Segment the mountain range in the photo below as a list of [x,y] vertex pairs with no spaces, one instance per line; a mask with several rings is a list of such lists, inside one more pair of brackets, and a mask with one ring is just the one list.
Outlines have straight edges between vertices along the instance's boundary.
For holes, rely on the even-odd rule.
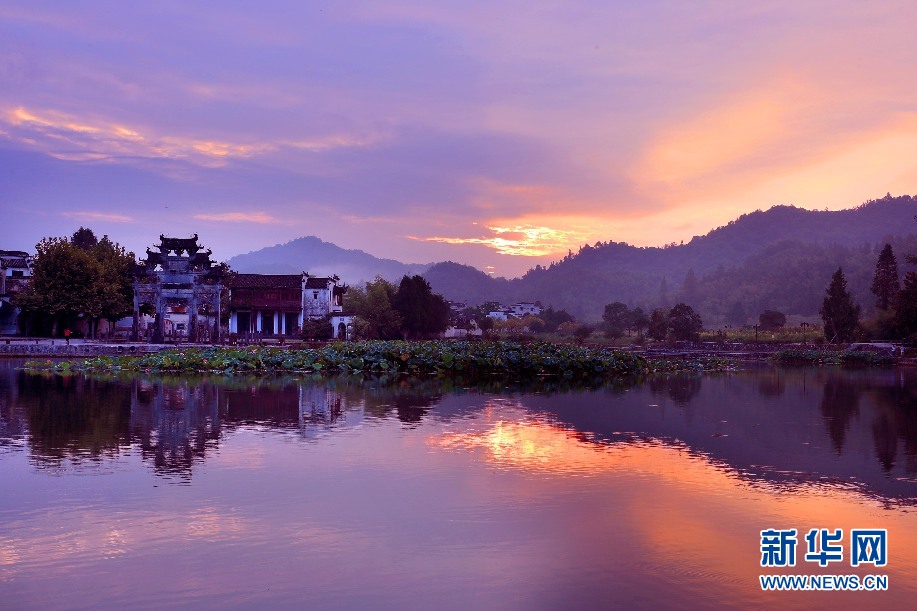
[[695,307],[709,323],[738,322],[753,319],[766,308],[803,316],[815,316],[833,271],[842,266],[852,293],[868,312],[871,308],[869,286],[879,249],[886,243],[892,244],[903,273],[905,253],[917,253],[917,197],[888,195],[850,209],[833,211],[783,206],[752,212],[689,242],[658,247],[636,247],[623,242],[601,242],[585,246],[546,267],[537,266],[518,279],[494,278],[473,267],[448,261],[431,265],[414,265],[376,258],[359,250],[345,250],[311,236],[230,259],[228,263],[238,271],[254,273],[295,273],[303,269],[315,273],[335,273],[352,283],[379,275],[395,281],[404,274],[422,273],[435,290],[451,300],[469,303],[535,301],[565,309],[582,320],[599,320],[605,304],[615,301],[650,309],[683,301]]
[[361,250],[342,248],[332,243],[324,241],[314,236],[308,236],[295,239],[291,241],[233,257],[226,262],[236,271],[246,273],[277,274],[294,274],[306,271],[315,275],[337,275],[345,281],[354,284],[373,279],[378,275],[395,282],[405,275],[419,274],[429,268],[431,264],[409,264],[390,259],[377,258]]

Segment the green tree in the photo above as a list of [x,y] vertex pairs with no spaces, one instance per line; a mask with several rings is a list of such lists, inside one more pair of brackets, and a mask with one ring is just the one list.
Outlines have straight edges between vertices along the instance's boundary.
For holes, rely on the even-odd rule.
[[701,318],[690,305],[679,303],[672,307],[668,314],[668,326],[674,339],[683,341],[688,340],[695,341],[699,339],[700,332],[703,328],[703,323]]
[[648,328],[648,335],[653,339],[659,341],[664,341],[668,335],[669,325],[668,310],[664,308],[655,308],[650,316]]
[[133,277],[134,255],[118,244],[111,241],[106,234],[91,250],[99,266],[96,287],[101,307],[97,314],[94,323],[93,336],[97,331],[99,317],[112,323],[132,313],[133,309]]
[[615,339],[619,338],[624,335],[626,329],[630,327],[630,311],[624,303],[618,302],[610,303],[605,306],[603,316],[605,335],[610,338]]
[[375,280],[366,283],[364,288],[352,288],[348,291],[347,300],[347,307],[354,313],[358,320],[354,330],[357,336],[366,339],[394,339],[400,337],[401,333],[402,317],[393,305],[396,293],[396,287],[390,282],[378,275]]
[[759,325],[762,330],[771,331],[784,327],[786,323],[786,315],[781,312],[773,310],[766,310],[759,315]]
[[832,277],[820,310],[820,314],[824,322],[824,332],[826,339],[833,343],[838,342],[847,342],[852,340],[859,321],[860,311],[860,306],[853,303],[851,296],[846,287],[847,285],[842,268],[838,268]]
[[51,335],[60,335],[64,329],[73,327],[81,315],[87,319],[89,335],[95,336],[100,319],[118,320],[132,311],[133,293],[131,272],[134,261],[133,254],[126,252],[124,248],[105,237],[101,242],[95,240],[91,230],[83,228],[73,235],[80,240],[81,246],[65,238],[44,238],[36,246],[36,254],[33,265],[31,282],[25,290],[17,296],[16,303],[31,320],[46,318],[51,322]]
[[897,263],[891,244],[886,244],[880,254],[877,262],[871,287],[871,291],[876,297],[876,307],[881,310],[888,310],[893,304],[895,299],[900,291],[899,275]]
[[642,332],[648,328],[650,321],[649,316],[644,312],[642,308],[638,307],[629,312],[628,323],[628,328],[638,333]]
[[565,310],[564,309],[556,310],[552,307],[549,307],[541,312],[540,317],[545,323],[545,331],[550,333],[557,331],[559,326],[565,323],[574,322],[574,317]]
[[88,252],[74,247],[66,238],[45,238],[38,242],[32,270],[32,279],[26,289],[16,296],[16,304],[32,319],[43,316],[49,317],[52,324],[51,335],[59,335],[65,329],[75,325],[78,314],[94,307],[92,290],[97,269],[95,261]]
[[392,303],[402,318],[402,330],[407,336],[415,338],[430,336],[441,333],[448,327],[450,312],[449,305],[441,295],[433,293],[429,284],[422,276],[416,275],[412,277],[405,275],[402,279],[397,292]]
[[97,245],[99,241],[92,230],[81,226],[71,237],[70,242],[76,247],[88,251],[93,249]]
[[329,340],[333,337],[333,327],[329,317],[318,319],[304,321],[301,335],[304,340],[324,341]]

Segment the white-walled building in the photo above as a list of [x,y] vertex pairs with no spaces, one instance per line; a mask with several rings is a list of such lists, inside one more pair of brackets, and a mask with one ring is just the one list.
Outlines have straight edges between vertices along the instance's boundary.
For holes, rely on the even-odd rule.
[[290,275],[236,274],[228,283],[230,290],[230,311],[229,332],[244,337],[257,334],[263,337],[278,336],[297,336],[301,332],[304,321],[328,318],[332,325],[333,337],[337,339],[346,339],[352,324],[352,315],[343,312],[343,297],[347,289],[337,276],[325,277],[314,277],[303,273]]
[[536,316],[540,315],[543,309],[539,303],[535,302],[518,302],[509,307],[505,307],[489,312],[487,316],[497,321],[505,321],[511,318],[522,318],[529,315]]
[[13,295],[23,290],[32,277],[32,256],[23,251],[6,251],[0,250],[0,335],[15,335],[18,331],[18,320],[19,310],[10,303]]
[[541,314],[542,308],[540,305],[532,302],[520,302],[509,306],[513,316],[517,318],[522,318],[527,315],[537,316]]

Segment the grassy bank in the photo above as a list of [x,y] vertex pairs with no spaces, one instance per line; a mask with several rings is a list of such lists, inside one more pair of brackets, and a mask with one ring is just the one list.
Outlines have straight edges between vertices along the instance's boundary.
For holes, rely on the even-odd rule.
[[167,351],[143,356],[110,356],[62,362],[30,361],[25,367],[53,371],[215,373],[222,374],[303,372],[312,373],[365,372],[400,374],[483,376],[500,375],[515,378],[542,376],[584,377],[633,375],[655,371],[720,370],[729,368],[732,364],[722,359],[709,359],[685,361],[669,360],[648,361],[632,353],[608,349],[541,342],[519,343],[508,341],[467,342],[463,341],[367,341],[334,343],[315,349],[291,349],[256,347],[235,348],[219,347]]

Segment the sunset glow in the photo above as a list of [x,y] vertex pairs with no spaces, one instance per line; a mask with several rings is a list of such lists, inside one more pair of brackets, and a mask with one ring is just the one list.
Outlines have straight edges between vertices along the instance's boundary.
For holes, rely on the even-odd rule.
[[[534,417],[520,404],[501,401],[486,406],[481,423],[468,431],[452,432],[428,440],[429,445],[444,450],[466,452],[499,468],[559,479],[581,476],[639,480],[641,492],[608,517],[604,528],[631,528],[636,530],[636,540],[644,543],[638,553],[646,554],[648,566],[688,566],[701,553],[706,570],[727,576],[736,596],[748,593],[747,583],[752,583],[761,569],[755,556],[749,553],[748,535],[757,532],[762,514],[774,524],[820,524],[830,515],[831,524],[848,530],[873,519],[887,528],[906,550],[917,544],[917,526],[906,513],[883,511],[881,503],[853,491],[827,487],[823,490],[751,481],[688,448],[652,440],[611,443],[596,443],[543,418]],[[908,564],[902,563],[893,578],[907,579]],[[672,506],[681,508],[676,520],[671,513]],[[724,583],[718,585],[723,597],[728,596]]]
[[[0,231],[5,248],[31,249],[42,236],[70,234],[81,223],[77,211],[94,210],[93,227],[140,253],[160,233],[199,234],[221,259],[306,235],[410,263],[455,260],[512,277],[600,239],[645,246],[687,241],[750,211],[786,203],[812,209],[851,208],[870,198],[917,192],[917,117],[912,69],[917,51],[909,26],[917,15],[913,3],[791,2],[781,0],[742,6],[610,3],[596,5],[541,2],[520,11],[514,2],[456,7],[403,0],[381,7],[365,2],[327,8],[275,0],[256,11],[245,8],[176,7],[156,9],[103,1],[90,10],[15,2],[0,11],[0,149],[9,172],[0,189],[4,209],[16,212]],[[251,226],[235,211],[251,209],[258,209]]]

